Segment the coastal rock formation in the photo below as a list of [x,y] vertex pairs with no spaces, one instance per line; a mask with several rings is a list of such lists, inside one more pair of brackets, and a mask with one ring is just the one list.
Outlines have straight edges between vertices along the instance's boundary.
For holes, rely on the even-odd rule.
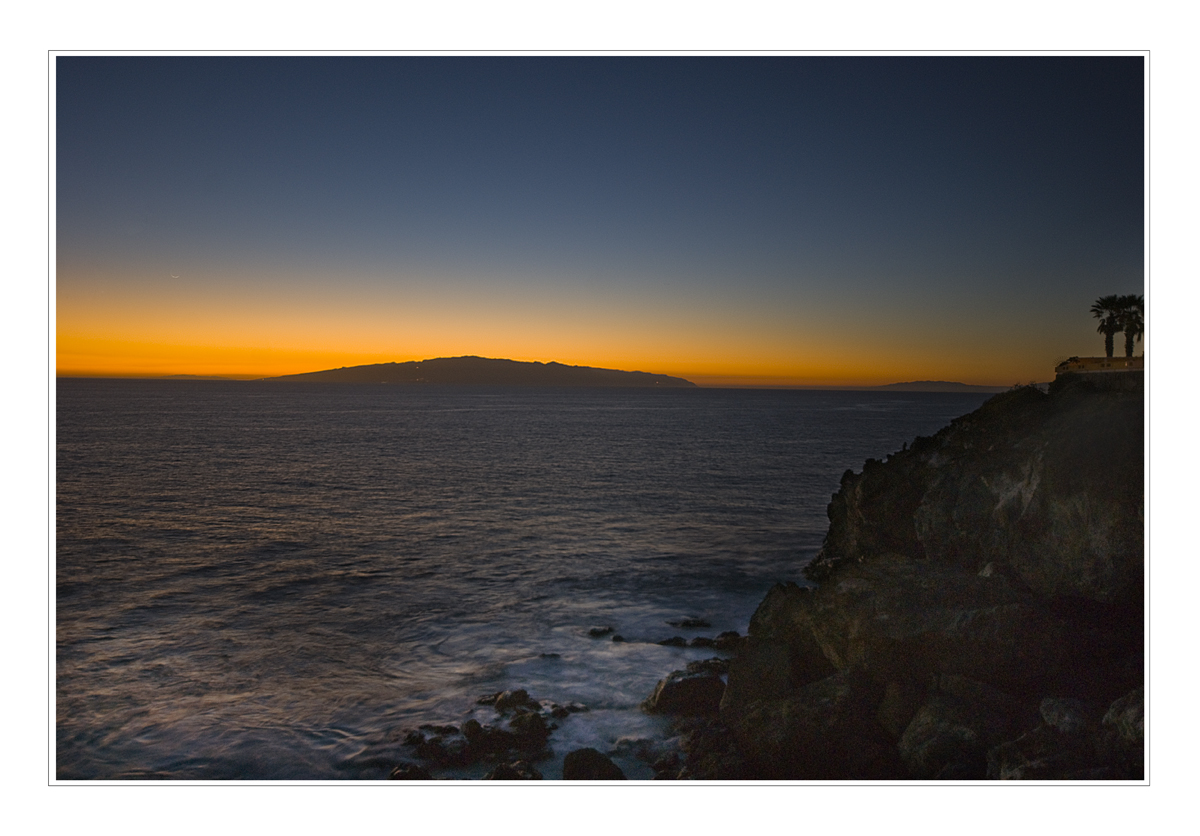
[[593,748],[585,748],[569,752],[564,759],[562,776],[564,780],[626,780],[624,773],[610,758]]
[[658,683],[653,693],[643,704],[643,709],[649,713],[700,715],[715,713],[719,708],[726,684],[718,674],[708,669],[696,669],[685,671],[675,671]]
[[848,471],[829,506],[830,529],[821,552],[805,570],[815,588],[782,583],[770,591],[752,618],[748,643],[733,661],[720,705],[720,724],[729,731],[743,777],[793,779],[1142,778],[1143,578],[1143,406],[1140,386],[1097,387],[1074,375],[1057,381],[1047,394],[1028,386],[997,395],[975,412],[883,461],[868,461],[859,475]]

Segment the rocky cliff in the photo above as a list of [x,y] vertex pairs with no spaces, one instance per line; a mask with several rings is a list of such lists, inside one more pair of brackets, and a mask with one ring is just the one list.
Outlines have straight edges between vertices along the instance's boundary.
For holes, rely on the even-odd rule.
[[1071,779],[1140,779],[1143,774],[1143,403],[1140,385],[1102,389],[1077,376],[1058,380],[1046,394],[1032,387],[1006,391],[934,435],[844,477],[828,508],[830,527],[822,550],[804,571],[815,586],[776,585],[753,615],[748,643],[731,664],[718,719],[693,734],[690,773],[693,777],[791,779]]

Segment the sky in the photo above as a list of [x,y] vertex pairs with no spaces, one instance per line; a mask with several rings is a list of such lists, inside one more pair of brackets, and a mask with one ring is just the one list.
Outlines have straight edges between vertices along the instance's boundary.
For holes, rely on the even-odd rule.
[[56,370],[59,375],[218,375],[258,377],[369,363],[474,355],[676,374],[707,386],[877,385],[910,379],[997,385],[1049,380],[1058,359],[1104,353],[1089,307],[1099,295],[1144,293],[1144,60],[1141,56],[1071,57],[611,57],[150,57],[58,56],[54,62]]

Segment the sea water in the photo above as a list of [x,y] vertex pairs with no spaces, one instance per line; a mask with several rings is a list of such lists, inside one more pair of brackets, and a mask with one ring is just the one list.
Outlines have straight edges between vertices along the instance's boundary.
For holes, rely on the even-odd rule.
[[[844,471],[884,455],[978,407],[987,395],[843,391],[565,389],[62,379],[57,382],[56,431],[55,653],[56,776],[60,779],[379,779],[412,754],[403,734],[425,723],[493,722],[496,713],[479,696],[520,687],[536,699],[588,707],[559,721],[539,770],[549,779],[561,777],[562,756],[586,745],[608,752],[632,779],[653,776],[642,756],[670,735],[669,723],[638,708],[661,677],[714,650],[658,645],[663,639],[746,631],[755,607],[774,582],[799,580],[827,531],[826,506]],[[479,778],[490,764],[434,773],[440,778]],[[589,635],[593,627],[611,627],[627,641]],[[667,622],[702,618],[709,626],[684,630]]]

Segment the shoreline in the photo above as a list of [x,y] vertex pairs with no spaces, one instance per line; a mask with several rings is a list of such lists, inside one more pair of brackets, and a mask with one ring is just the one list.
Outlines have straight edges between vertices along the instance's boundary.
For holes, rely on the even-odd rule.
[[[652,768],[656,780],[761,781],[956,781],[1011,780],[1144,781],[1144,736],[1142,408],[1140,385],[1098,386],[1069,375],[1048,388],[1023,387],[1000,394],[930,437],[918,438],[882,461],[868,460],[859,474],[848,470],[829,507],[830,527],[822,550],[803,572],[814,585],[776,584],[751,617],[749,636],[726,637],[724,657],[698,661],[664,675],[642,710],[669,719],[669,735],[659,741],[627,741],[610,752],[589,754],[599,770],[614,756],[633,756]],[[492,779],[530,780],[554,729],[533,717],[571,709],[531,701],[497,717],[510,729],[454,731],[466,740],[461,752],[491,734],[490,757],[517,752]],[[1090,465],[1098,447],[1107,451],[1107,467]]]

